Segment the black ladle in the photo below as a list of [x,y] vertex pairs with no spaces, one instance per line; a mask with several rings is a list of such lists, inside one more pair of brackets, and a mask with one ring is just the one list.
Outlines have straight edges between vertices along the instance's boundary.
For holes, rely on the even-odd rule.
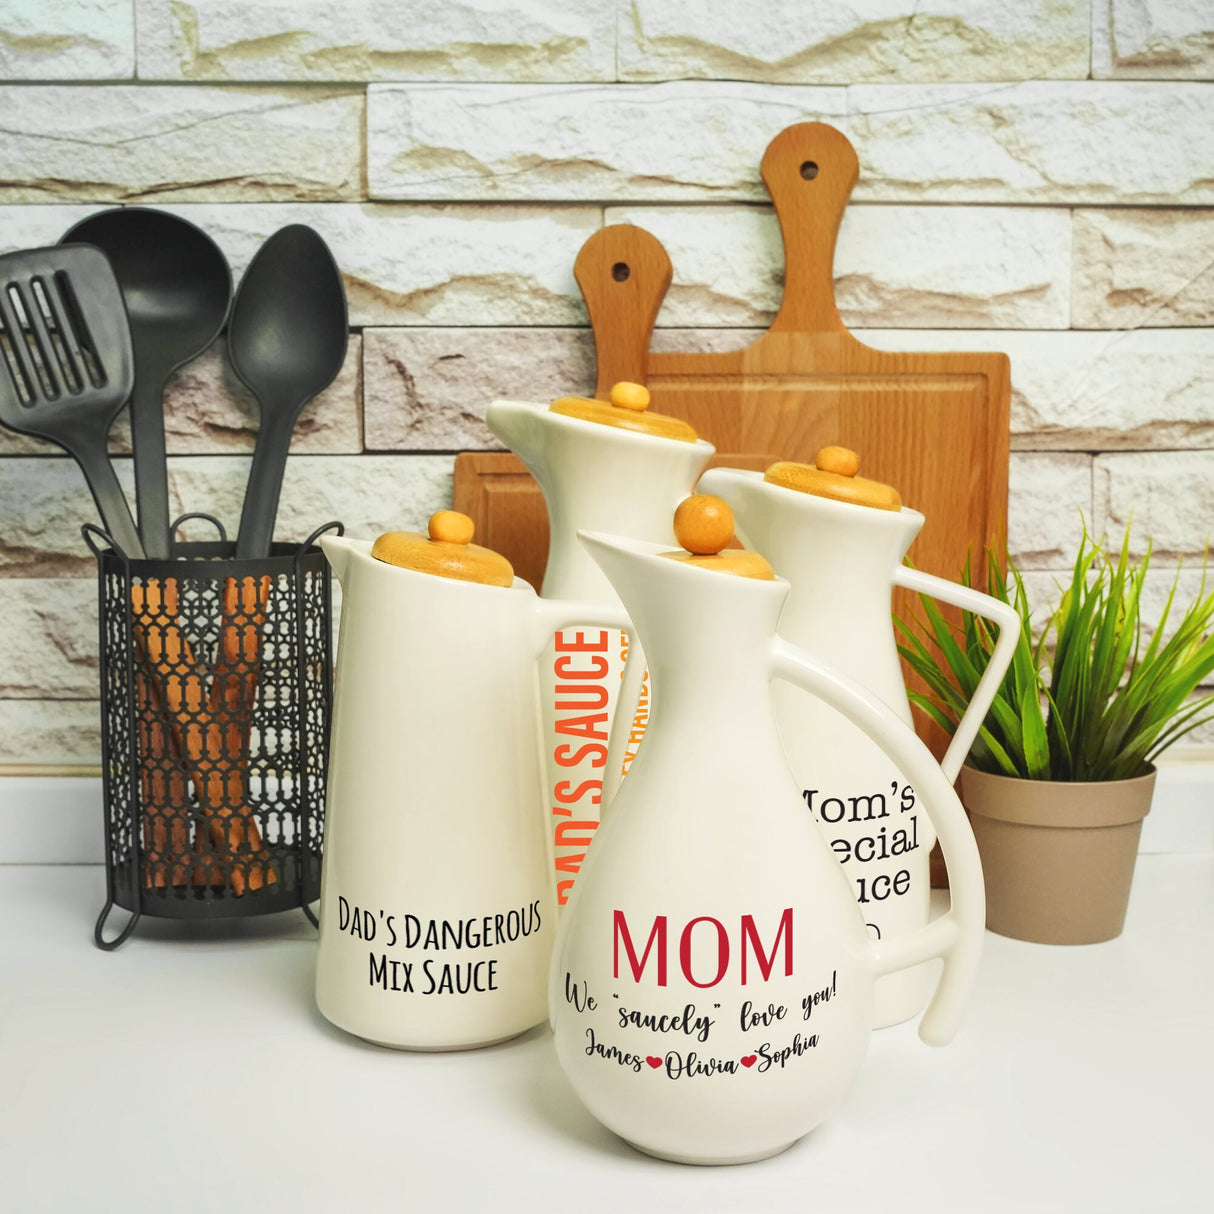
[[131,399],[131,428],[139,527],[147,557],[160,560],[169,556],[169,502],[162,398],[165,385],[173,371],[201,354],[219,334],[228,313],[232,289],[231,273],[222,252],[207,235],[191,223],[166,212],[140,207],[110,209],[82,220],[66,233],[62,243],[87,243],[106,253],[122,291],[131,330],[135,375]]
[[340,272],[326,244],[315,231],[304,225],[290,225],[273,234],[260,248],[244,274],[233,305],[228,336],[229,356],[239,377],[257,398],[260,410],[260,425],[239,526],[236,557],[259,558],[269,555],[287,455],[296,420],[307,403],[334,381],[344,362],[348,339],[346,298]]

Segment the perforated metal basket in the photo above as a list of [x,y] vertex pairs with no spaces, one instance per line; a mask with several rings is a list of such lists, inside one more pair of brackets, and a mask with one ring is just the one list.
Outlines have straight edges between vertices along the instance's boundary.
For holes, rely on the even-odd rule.
[[[91,524],[83,531],[98,560],[102,739],[108,898],[95,927],[98,947],[114,949],[130,935],[142,915],[187,919],[260,915],[300,907],[316,923],[309,904],[319,897],[332,678],[331,572],[315,538],[341,525],[322,526],[301,545],[275,544],[266,560],[234,560],[232,545],[217,522],[218,542],[176,542],[169,560],[130,560]],[[117,935],[105,937],[107,920],[116,905],[132,913]]]

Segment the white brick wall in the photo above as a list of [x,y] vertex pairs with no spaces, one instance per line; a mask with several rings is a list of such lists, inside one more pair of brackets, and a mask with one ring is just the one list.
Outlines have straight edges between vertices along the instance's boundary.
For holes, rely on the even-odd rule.
[[[222,245],[238,277],[263,239],[286,222],[309,222],[328,239],[345,274],[355,339],[340,380],[305,413],[285,489],[280,535],[297,537],[336,515],[356,534],[415,524],[449,500],[452,450],[493,446],[481,416],[493,394],[550,396],[591,386],[594,353],[571,267],[583,240],[605,222],[641,222],[668,245],[676,275],[654,341],[662,349],[718,349],[745,344],[775,313],[783,277],[779,237],[757,170],[767,139],[790,122],[821,117],[846,131],[859,152],[862,173],[840,237],[835,269],[841,313],[866,341],[888,349],[1002,349],[1013,360],[1011,542],[1039,597],[1068,566],[1083,510],[1093,528],[1116,532],[1133,512],[1137,542],[1197,563],[1214,524],[1214,7],[1206,0],[929,0],[856,0],[846,5],[650,0],[425,0],[407,5],[319,0],[0,0],[0,249],[52,243],[85,213],[121,201],[163,205],[199,223]],[[76,468],[41,444],[0,434],[0,725],[0,762],[97,762],[95,594],[78,526],[92,508]],[[216,511],[234,526],[255,413],[216,347],[169,386],[169,441],[174,505]]]

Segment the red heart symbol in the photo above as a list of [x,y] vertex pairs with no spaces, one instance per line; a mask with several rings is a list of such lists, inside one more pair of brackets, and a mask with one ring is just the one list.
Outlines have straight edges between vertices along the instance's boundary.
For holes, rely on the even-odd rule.
[[757,1060],[757,1056],[752,1054],[752,1055],[742,1057],[740,1060],[744,1067],[748,1068],[754,1065]]
[[661,1057],[651,1056],[647,1056],[646,1061],[651,1068],[656,1069],[662,1066],[663,1061]]

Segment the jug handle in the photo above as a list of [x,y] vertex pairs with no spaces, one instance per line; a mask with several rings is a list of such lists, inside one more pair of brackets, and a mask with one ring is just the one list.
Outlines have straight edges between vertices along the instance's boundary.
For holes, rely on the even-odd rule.
[[870,959],[878,975],[913,966],[938,955],[944,961],[943,971],[919,1027],[920,1038],[930,1045],[945,1045],[954,1037],[976,980],[985,927],[985,889],[979,856],[970,825],[950,780],[912,729],[884,703],[841,674],[777,637],[771,649],[771,674],[807,690],[838,711],[882,748],[918,791],[938,837],[950,873],[950,911],[907,937],[870,943]]
[[959,722],[940,765],[950,781],[955,781],[1012,661],[1021,632],[1022,622],[1015,608],[989,595],[926,573],[901,566],[894,573],[894,584],[971,612],[998,625],[999,633],[994,649],[966,710]]

